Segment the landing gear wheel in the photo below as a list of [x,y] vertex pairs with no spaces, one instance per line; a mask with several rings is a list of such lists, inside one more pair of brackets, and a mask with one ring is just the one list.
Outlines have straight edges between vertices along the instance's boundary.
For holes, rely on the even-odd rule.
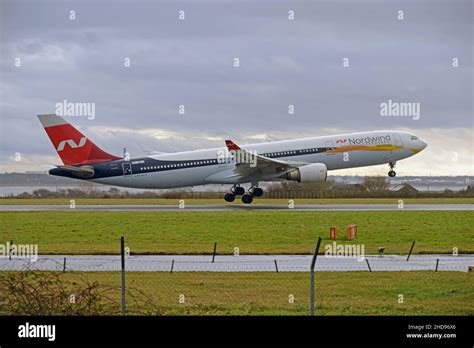
[[242,196],[242,202],[246,204],[248,204],[252,203],[253,199],[253,196],[249,194],[246,194]]
[[396,176],[396,172],[393,170],[396,164],[396,162],[389,162],[390,171],[388,172],[388,176],[390,177],[394,177]]
[[236,195],[231,193],[226,193],[224,197],[225,201],[229,202],[233,202],[235,199]]
[[255,187],[252,191],[252,195],[256,197],[259,197],[263,195],[263,190],[261,188]]
[[245,193],[245,189],[242,187],[238,186],[234,186],[233,188],[232,186],[231,192],[235,195],[243,195]]

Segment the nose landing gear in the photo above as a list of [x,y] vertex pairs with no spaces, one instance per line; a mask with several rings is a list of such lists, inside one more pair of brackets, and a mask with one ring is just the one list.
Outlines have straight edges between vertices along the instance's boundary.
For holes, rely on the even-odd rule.
[[388,176],[390,177],[394,177],[396,176],[396,172],[393,170],[396,164],[396,162],[389,162],[390,171],[388,172]]

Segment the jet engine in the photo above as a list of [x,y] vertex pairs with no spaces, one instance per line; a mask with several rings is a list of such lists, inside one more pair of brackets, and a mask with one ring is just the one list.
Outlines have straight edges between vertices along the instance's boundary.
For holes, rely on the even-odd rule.
[[317,163],[313,164],[309,164],[298,168],[291,171],[286,174],[286,180],[296,181],[301,183],[318,182],[322,182],[326,181],[327,177],[327,168],[325,164],[321,163]]

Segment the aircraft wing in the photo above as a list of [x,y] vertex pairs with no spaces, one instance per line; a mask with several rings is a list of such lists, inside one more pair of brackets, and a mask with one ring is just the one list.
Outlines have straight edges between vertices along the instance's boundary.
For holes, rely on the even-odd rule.
[[237,161],[233,172],[234,173],[227,177],[235,177],[243,180],[250,178],[254,179],[260,177],[265,177],[272,176],[277,177],[284,174],[289,171],[307,164],[306,162],[299,162],[285,161],[273,159],[257,154],[241,148],[231,140],[225,140],[227,149],[237,157],[241,159],[246,159],[246,161]]

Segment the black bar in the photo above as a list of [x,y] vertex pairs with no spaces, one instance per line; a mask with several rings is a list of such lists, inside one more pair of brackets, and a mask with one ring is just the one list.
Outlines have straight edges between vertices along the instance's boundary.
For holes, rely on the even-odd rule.
[[368,258],[365,258],[367,264],[370,272],[372,272],[370,264],[368,260]]
[[[355,346],[366,347],[371,345],[395,347],[412,347],[417,346],[426,347],[457,346],[472,347],[472,316],[329,316],[310,317],[306,316],[208,316],[188,316],[157,316],[151,317],[131,316],[121,317],[67,316],[63,317],[51,316],[36,317],[32,316],[20,316],[0,317],[2,347],[7,348],[15,343],[19,347],[29,346],[33,343],[59,345],[72,342],[78,347],[87,344],[98,345],[123,344],[139,346],[145,343],[156,346],[157,340],[161,343],[194,345],[198,344],[209,345],[209,337],[213,337],[216,342],[225,342],[238,331],[237,343],[251,342],[258,345],[277,344],[285,344],[293,346],[297,343],[306,343],[314,347],[315,328],[324,334],[318,337],[318,343],[329,343],[323,346]],[[18,337],[19,327],[27,322],[38,325],[54,324],[56,333],[55,342],[50,342],[45,338],[22,338]],[[456,337],[423,339],[408,338],[407,334],[419,333],[424,334],[428,332],[456,333]],[[425,327],[428,325],[448,325],[456,328],[441,331],[408,329],[408,325]],[[271,326],[271,334],[262,330]],[[156,336],[159,327],[159,337]]]
[[280,272],[278,270],[277,260],[275,258],[274,262],[276,270],[276,273]]
[[170,273],[173,273],[174,263],[174,258],[172,261]]
[[66,257],[64,257],[63,268],[63,274],[66,270]]
[[409,259],[413,250],[415,243],[415,241],[413,241],[413,242],[410,249],[409,253],[407,257],[407,260],[405,261],[409,261]]
[[10,241],[9,252],[9,260],[11,260],[11,255],[13,243],[13,240]]
[[439,259],[436,259],[436,267],[435,272],[437,272],[438,271]]
[[212,259],[212,263],[214,263],[216,252],[217,242],[215,242],[214,245],[214,247]]

